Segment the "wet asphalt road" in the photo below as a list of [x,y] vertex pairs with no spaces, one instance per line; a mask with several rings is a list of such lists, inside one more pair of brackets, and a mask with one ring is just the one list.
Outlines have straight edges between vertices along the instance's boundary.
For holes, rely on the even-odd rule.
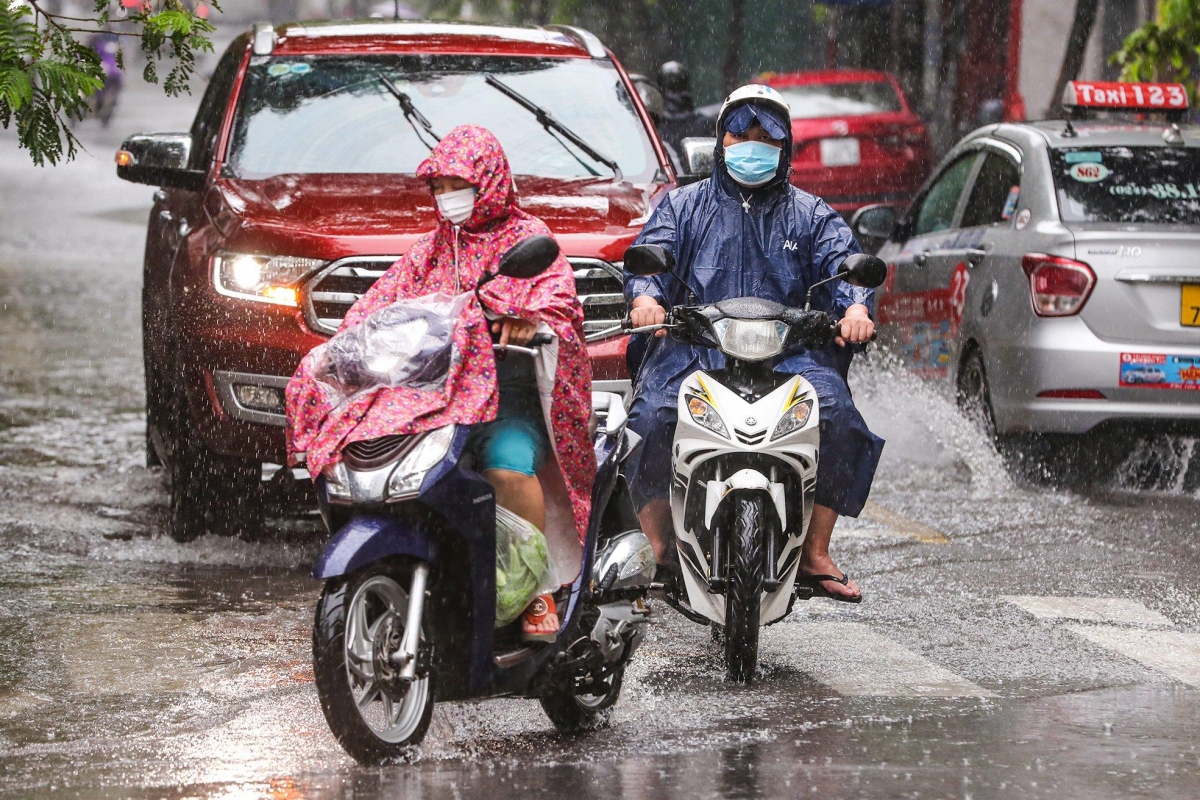
[[305,571],[322,543],[319,529],[303,518],[275,522],[273,540],[250,542],[207,537],[183,546],[163,537],[167,498],[159,474],[144,467],[142,385],[138,313],[145,222],[153,190],[116,180],[110,154],[129,131],[186,129],[196,100],[167,101],[135,85],[108,132],[86,122],[81,132],[89,153],[57,170],[30,167],[11,131],[0,134],[0,794],[13,797],[370,798],[723,798],[830,797],[1015,798],[1200,797],[1200,501],[1182,490],[1194,442],[1140,450],[1134,461],[1161,466],[1157,489],[1129,488],[1129,480],[1083,492],[1014,483],[939,391],[880,366],[857,369],[854,386],[870,424],[889,441],[868,515],[843,525],[834,554],[863,584],[868,601],[858,608],[814,600],[764,633],[761,680],[751,687],[727,687],[709,633],[661,606],[608,729],[573,740],[556,736],[535,702],[515,701],[440,707],[420,759],[412,765],[363,770],[342,753],[325,727],[311,679],[308,629],[318,588]]

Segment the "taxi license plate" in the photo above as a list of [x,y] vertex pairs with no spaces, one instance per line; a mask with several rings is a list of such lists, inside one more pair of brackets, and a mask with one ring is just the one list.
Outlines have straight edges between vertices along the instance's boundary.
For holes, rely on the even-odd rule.
[[1189,327],[1200,327],[1200,284],[1186,284],[1181,287],[1181,325]]
[[837,138],[833,139],[821,139],[820,144],[821,162],[824,167],[849,166],[857,166],[860,162],[860,144],[858,138]]

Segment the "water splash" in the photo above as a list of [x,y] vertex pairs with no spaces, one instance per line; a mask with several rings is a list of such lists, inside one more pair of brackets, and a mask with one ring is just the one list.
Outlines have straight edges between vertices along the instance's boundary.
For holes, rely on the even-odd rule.
[[949,475],[969,483],[973,497],[994,496],[1012,491],[1013,483],[997,450],[982,430],[959,410],[948,382],[923,378],[906,368],[890,353],[878,351],[856,362],[851,371],[850,382],[858,406],[871,429],[886,440],[883,459],[889,474],[915,471],[913,479],[931,474]]
[[1198,439],[1194,437],[1172,436],[1141,437],[1134,441],[1128,455],[1117,467],[1112,482],[1113,488],[1126,491],[1153,491],[1171,494],[1185,494],[1200,496],[1200,470],[1191,470],[1193,457],[1197,450]]

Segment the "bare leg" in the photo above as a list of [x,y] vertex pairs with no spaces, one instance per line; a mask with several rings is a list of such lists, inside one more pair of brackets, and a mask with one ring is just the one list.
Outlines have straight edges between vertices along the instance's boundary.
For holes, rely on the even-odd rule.
[[[497,503],[532,523],[541,531],[545,528],[545,502],[540,482],[536,476],[528,476],[522,473],[509,470],[493,469],[484,471],[483,475],[495,489]],[[556,633],[559,626],[559,620],[556,614],[550,613],[539,624],[533,625],[523,619],[522,628],[524,633],[535,634]]]
[[[840,577],[844,575],[829,556],[829,545],[838,514],[830,508],[819,505],[814,505],[808,533],[803,545],[799,567],[800,574],[807,575],[825,574]],[[820,584],[828,593],[848,597],[856,597],[861,595],[861,590],[855,581],[851,580],[847,586],[828,579]]]
[[495,489],[497,503],[532,523],[540,530],[545,528],[545,501],[540,482],[536,476],[528,476],[522,473],[503,469],[491,469],[483,472],[483,476]]
[[639,520],[643,531],[649,539],[654,550],[656,561],[660,565],[669,563],[673,536],[674,535],[670,504],[667,500],[655,499],[649,501],[639,513]]

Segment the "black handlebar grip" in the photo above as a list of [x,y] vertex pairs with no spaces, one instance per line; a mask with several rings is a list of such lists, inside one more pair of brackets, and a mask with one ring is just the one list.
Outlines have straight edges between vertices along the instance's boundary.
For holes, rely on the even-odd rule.
[[546,333],[536,333],[526,346],[531,347],[537,347],[551,344],[554,340],[554,336]]

